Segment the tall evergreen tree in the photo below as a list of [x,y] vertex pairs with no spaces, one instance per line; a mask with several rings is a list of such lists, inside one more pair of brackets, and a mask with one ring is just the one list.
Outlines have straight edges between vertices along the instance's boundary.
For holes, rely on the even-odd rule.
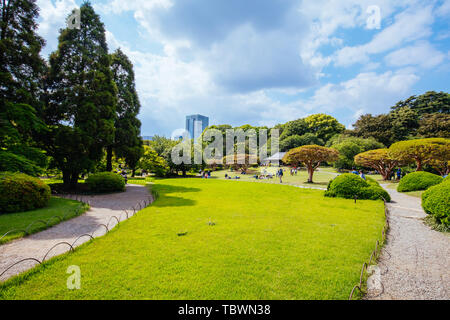
[[137,117],[140,110],[140,104],[137,92],[135,86],[135,78],[132,61],[119,49],[111,55],[111,67],[113,74],[114,80],[118,89],[115,127],[116,129],[114,143],[107,148],[107,170],[112,171],[112,159],[113,149],[118,157],[125,158],[126,163],[133,171],[133,177],[137,165],[144,152],[143,146],[143,142],[140,136],[141,123]]
[[31,147],[35,145],[33,138],[36,132],[46,129],[44,125],[37,115],[40,109],[39,97],[42,92],[42,76],[45,71],[45,63],[39,54],[45,43],[43,39],[36,34],[37,26],[36,20],[39,12],[34,0],[0,0],[0,152],[9,151],[8,159],[14,159],[14,166],[21,171],[25,171],[20,163],[25,163],[37,157],[38,162],[42,161],[43,154]]
[[48,78],[48,99],[44,114],[46,122],[50,129],[50,133],[46,136],[48,153],[53,157],[56,165],[63,173],[64,184],[68,187],[75,188],[80,173],[91,169],[102,157],[104,148],[113,142],[117,89],[113,80],[113,75],[110,69],[110,59],[105,37],[105,27],[88,1],[81,6],[81,29],[68,28],[61,30],[58,49],[50,57],[50,70]]

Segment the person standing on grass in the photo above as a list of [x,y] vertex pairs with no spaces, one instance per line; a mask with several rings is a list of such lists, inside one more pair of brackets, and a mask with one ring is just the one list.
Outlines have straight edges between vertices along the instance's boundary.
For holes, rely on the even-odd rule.
[[397,180],[401,180],[402,175],[402,171],[400,167],[397,171]]
[[366,180],[366,177],[363,171],[362,170],[358,173],[360,173],[360,177],[365,180]]
[[284,174],[283,171],[283,170],[281,167],[278,173],[278,175],[280,179],[280,183],[283,183],[282,179]]

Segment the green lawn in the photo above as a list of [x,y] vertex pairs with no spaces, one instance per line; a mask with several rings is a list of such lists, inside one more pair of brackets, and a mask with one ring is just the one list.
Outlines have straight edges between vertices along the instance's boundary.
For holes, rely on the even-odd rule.
[[[85,245],[75,252],[58,258],[0,286],[0,298],[5,299],[294,299],[347,299],[354,285],[358,283],[362,264],[369,259],[384,226],[384,209],[382,201],[359,201],[356,205],[352,200],[325,198],[322,191],[302,189],[272,184],[196,179],[156,180],[152,188],[160,195],[156,202],[105,236]],[[81,268],[81,290],[70,291],[66,287],[68,266],[76,265]]]
[[[38,220],[42,220],[50,224],[47,226],[41,223],[33,224],[28,230],[30,234],[38,232],[61,222],[58,218],[52,218],[58,216],[62,218],[67,214],[65,221],[83,213],[88,209],[87,206],[79,202],[55,197],[52,197],[48,206],[42,209],[20,213],[4,214],[0,214],[0,238],[5,234],[10,231],[18,229],[25,230],[34,222]],[[0,240],[0,244],[25,236],[24,232],[15,232]]]
[[[332,168],[319,168],[319,170],[315,172],[314,177],[314,184],[307,184],[308,174],[306,170],[300,171],[299,170],[297,175],[291,176],[289,167],[282,167],[286,170],[283,177],[283,184],[294,185],[311,187],[318,188],[326,188],[329,181],[335,178],[339,174]],[[269,183],[279,184],[279,179],[275,177],[271,180],[257,180],[253,177],[256,173],[263,174],[265,169],[268,174],[272,174],[275,176],[276,172],[280,168],[276,167],[261,167],[257,169],[249,169],[250,173],[247,175],[241,175],[240,172],[232,172],[228,170],[217,171],[212,173],[212,178],[221,179],[225,180],[225,175],[227,174],[233,178],[236,176],[240,176],[240,181],[247,181]]]

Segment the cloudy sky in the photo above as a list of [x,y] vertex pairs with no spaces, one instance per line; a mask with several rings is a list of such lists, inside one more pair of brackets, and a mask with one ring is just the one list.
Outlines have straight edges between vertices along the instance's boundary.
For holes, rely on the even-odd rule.
[[[346,125],[351,126],[360,115],[385,113],[398,101],[430,90],[450,92],[450,0],[244,0],[93,0],[92,4],[106,25],[108,45],[111,51],[120,46],[135,64],[137,87],[142,106],[140,117],[143,135],[159,134],[169,136],[176,129],[185,127],[185,115],[199,113],[210,117],[211,124],[239,125],[248,124],[269,126],[321,112],[333,115]],[[36,0],[41,10],[39,33],[47,40],[44,57],[56,49],[59,31],[71,9],[83,3],[77,0]]]

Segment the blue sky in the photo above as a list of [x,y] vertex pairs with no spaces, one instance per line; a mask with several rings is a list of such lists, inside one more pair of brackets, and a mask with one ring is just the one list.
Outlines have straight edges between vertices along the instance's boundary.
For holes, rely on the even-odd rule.
[[[211,124],[229,124],[237,126],[246,124],[271,126],[317,113],[329,113],[349,128],[363,113],[385,113],[397,102],[415,94],[421,94],[430,90],[450,92],[450,0],[431,0],[425,1],[403,0],[392,1],[386,0],[220,0],[102,0],[91,2],[106,26],[108,44],[111,51],[119,47],[128,55],[135,65],[137,87],[142,106],[140,117],[143,135],[170,135],[176,129],[183,128],[186,115],[199,113],[210,117]],[[81,0],[37,0],[41,12],[39,33],[46,39],[47,45],[43,53],[45,57],[57,47],[58,32],[73,7],[81,5]]]

